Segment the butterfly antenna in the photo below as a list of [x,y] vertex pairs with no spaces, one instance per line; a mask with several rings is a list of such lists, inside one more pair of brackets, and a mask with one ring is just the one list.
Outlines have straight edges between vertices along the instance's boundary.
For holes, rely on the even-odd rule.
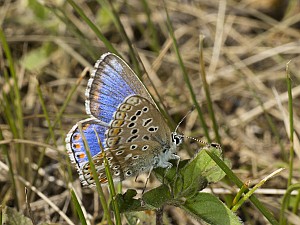
[[198,142],[203,144],[205,145],[209,144],[208,143],[202,140],[192,137],[188,136],[183,136],[186,138],[191,139]]
[[[209,145],[216,148],[220,148],[221,147],[220,144],[216,143],[212,142],[214,143],[209,143],[199,139],[193,137],[187,136],[184,135],[184,138],[190,139],[196,141],[205,145]],[[189,114],[195,109],[195,104],[186,114],[177,125],[175,130],[174,133],[176,133],[180,125]]]
[[180,125],[185,119],[195,108],[195,106],[193,106],[186,114],[177,125],[175,131],[173,132],[177,133],[177,131]]
[[[177,133],[177,131],[180,125],[185,119],[190,113],[191,115],[191,113],[195,108],[195,104],[186,114],[180,121],[177,125],[175,130],[174,133]],[[194,140],[203,144],[207,144],[207,143],[203,141],[192,137],[186,136],[184,134],[184,137],[190,139]]]
[[221,148],[220,144],[214,142],[210,143],[204,141],[193,137],[185,136],[183,137],[190,139],[191,139],[198,142],[203,144],[206,145],[216,148]]

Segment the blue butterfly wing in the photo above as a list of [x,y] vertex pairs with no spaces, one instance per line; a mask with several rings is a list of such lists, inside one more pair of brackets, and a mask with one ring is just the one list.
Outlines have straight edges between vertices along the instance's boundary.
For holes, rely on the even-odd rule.
[[[100,153],[101,151],[98,141],[98,136],[101,141],[104,148],[105,146],[105,133],[108,128],[105,124],[100,121],[91,118],[80,121],[82,125],[82,131],[87,141],[90,151],[92,157]],[[87,163],[88,159],[84,145],[84,143],[77,124],[69,131],[65,141],[66,145],[67,151],[72,162],[77,164],[78,171],[82,169],[83,165]]]
[[86,91],[86,110],[87,114],[91,115],[104,122],[109,123],[113,119],[113,115],[117,110],[118,106],[123,102],[126,97],[133,95],[139,95],[147,99],[155,105],[155,104],[152,98],[145,87],[134,72],[131,69],[122,59],[114,54],[110,53],[107,53],[102,55],[100,59],[96,63],[93,71],[89,80],[88,85]]
[[[106,147],[106,136],[105,134],[109,127],[109,123],[114,119],[114,114],[127,97],[134,95],[139,95],[145,98],[155,106],[156,105],[145,87],[134,72],[131,69],[121,58],[111,53],[106,53],[96,62],[95,67],[88,82],[86,93],[86,102],[85,102],[87,114],[91,116],[91,118],[81,121],[83,134],[86,138],[92,157],[96,159],[102,157],[100,147],[98,143],[97,135],[101,141],[104,148]],[[72,162],[76,164],[80,179],[85,186],[87,183],[83,171],[84,165],[87,165],[88,159],[84,145],[84,143],[77,124],[69,131],[69,132],[66,138],[66,145],[67,151]]]

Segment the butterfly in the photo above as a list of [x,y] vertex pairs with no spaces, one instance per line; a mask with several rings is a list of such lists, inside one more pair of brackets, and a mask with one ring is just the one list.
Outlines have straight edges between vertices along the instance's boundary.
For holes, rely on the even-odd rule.
[[[114,181],[121,181],[129,177],[136,176],[142,172],[146,172],[158,167],[169,168],[173,165],[168,161],[174,159],[179,160],[179,156],[176,154],[177,148],[183,141],[183,136],[174,132],[172,132],[151,96],[143,84],[138,77],[128,65],[119,57],[112,53],[106,53],[96,62],[90,78],[88,82],[85,94],[86,98],[85,104],[86,112],[90,117],[79,122],[82,124],[82,131],[87,141],[100,183],[103,184],[107,183],[107,179],[104,164],[104,153],[108,161],[112,176]],[[85,186],[87,185],[91,187],[95,185],[83,140],[77,124],[76,123],[66,136],[66,148],[71,161],[76,164],[77,169],[81,183]],[[98,136],[104,148],[104,152],[102,152],[98,142]]]

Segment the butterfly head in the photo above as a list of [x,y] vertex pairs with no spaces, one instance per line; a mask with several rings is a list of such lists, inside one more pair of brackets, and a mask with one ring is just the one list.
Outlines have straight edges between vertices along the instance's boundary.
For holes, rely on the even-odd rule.
[[172,140],[172,144],[173,143],[177,146],[178,146],[183,142],[184,136],[175,132],[172,132],[171,136]]

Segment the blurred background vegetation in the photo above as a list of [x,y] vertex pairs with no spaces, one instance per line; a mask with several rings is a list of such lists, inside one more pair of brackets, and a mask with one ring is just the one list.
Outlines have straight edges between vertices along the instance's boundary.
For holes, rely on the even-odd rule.
[[[90,0],[86,1],[58,0],[41,1],[31,0],[1,0],[0,5],[0,36],[1,42],[0,65],[0,197],[2,211],[8,206],[38,222],[49,222],[61,224],[78,224],[79,220],[72,204],[69,188],[70,181],[83,204],[83,208],[91,225],[103,221],[103,213],[97,195],[93,190],[81,187],[75,170],[71,168],[65,149],[64,139],[68,131],[78,120],[86,118],[84,103],[84,93],[89,75],[83,72],[85,68],[91,68],[100,55],[108,51],[115,52],[123,57],[142,79],[160,106],[168,113],[171,126],[175,126],[197,101],[199,105],[205,124],[199,118],[199,111],[194,110],[179,128],[180,132],[190,136],[221,143],[224,156],[231,161],[234,173],[244,182],[251,181],[250,188],[278,168],[287,168],[263,185],[256,193],[260,201],[279,219],[284,193],[299,182],[299,166],[300,148],[298,138],[300,131],[300,75],[299,71],[300,65],[300,4],[298,0],[214,0],[151,1],[143,0],[120,1]],[[247,202],[236,213],[247,224],[268,224],[265,218],[252,204]],[[227,178],[223,181],[213,185],[211,190],[230,207],[237,187]],[[200,224],[175,207],[166,207],[166,224]],[[290,196],[286,217],[292,224],[300,224],[299,211],[300,196],[296,194]],[[199,147],[196,143],[188,143],[180,149],[179,154],[183,159],[190,158]],[[123,189],[136,188],[140,193],[145,181],[143,175],[136,183],[132,178],[124,182]],[[140,213],[140,224],[152,224],[153,212]],[[289,61],[292,97],[288,98],[288,91],[286,67]],[[203,57],[200,57],[200,35],[204,35]],[[152,177],[147,188],[155,187],[159,183]],[[32,213],[27,212],[25,186],[28,190],[27,197]],[[214,118],[209,108],[207,95],[211,98]],[[294,124],[295,136],[290,137],[290,124]],[[175,48],[170,30],[172,26],[177,44]],[[293,101],[293,120],[289,120],[292,110],[287,103]],[[206,75],[203,79],[200,62],[204,63]],[[205,80],[210,93],[205,91]],[[178,51],[183,62],[181,66]],[[166,10],[170,19],[168,24]],[[149,76],[143,75],[145,70]]]

